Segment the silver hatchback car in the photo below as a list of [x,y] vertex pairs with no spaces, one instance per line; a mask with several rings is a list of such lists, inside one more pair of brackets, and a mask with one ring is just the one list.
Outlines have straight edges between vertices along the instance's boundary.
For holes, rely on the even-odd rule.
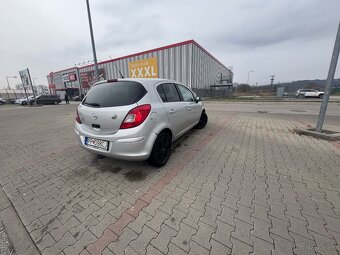
[[172,142],[193,128],[204,128],[207,123],[208,118],[201,100],[188,88],[182,84],[174,81],[162,79],[113,79],[99,82],[93,85],[77,109],[75,129],[80,146],[86,150],[96,154],[118,159],[131,160],[147,160],[152,165],[159,167],[165,165],[170,155]]

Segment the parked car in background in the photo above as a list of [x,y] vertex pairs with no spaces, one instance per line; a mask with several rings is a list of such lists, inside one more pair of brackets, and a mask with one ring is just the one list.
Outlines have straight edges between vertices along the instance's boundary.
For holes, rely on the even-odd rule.
[[[27,98],[25,97],[17,99],[13,102],[16,104],[24,105],[27,104]],[[30,100],[34,98],[34,96],[28,96],[28,100]]]
[[129,160],[147,160],[151,165],[160,167],[166,164],[170,155],[172,142],[193,128],[204,128],[207,123],[208,118],[202,102],[189,88],[177,82],[163,79],[120,79],[99,82],[93,85],[82,102],[77,108],[75,130],[78,142],[82,148],[93,153],[113,158]]
[[7,103],[8,102],[4,99],[0,97],[0,105]]
[[33,104],[37,103],[38,104],[57,104],[61,103],[61,99],[56,95],[41,95],[36,97],[36,102],[35,102],[34,98],[30,99],[29,103],[32,105]]
[[75,96],[73,98],[74,101],[81,101],[81,96],[79,95]]
[[323,98],[324,94],[324,92],[312,89],[300,89],[296,91],[295,96],[299,98],[313,97],[316,98]]

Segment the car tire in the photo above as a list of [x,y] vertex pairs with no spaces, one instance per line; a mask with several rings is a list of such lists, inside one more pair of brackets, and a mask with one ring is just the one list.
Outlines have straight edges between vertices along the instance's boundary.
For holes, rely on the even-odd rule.
[[320,97],[318,98],[323,99],[324,95],[322,94],[318,96]]
[[54,104],[57,105],[58,103],[58,101],[54,101]]
[[204,112],[202,112],[200,119],[198,123],[195,127],[197,129],[203,129],[206,125],[208,121],[208,117],[206,113]]
[[301,99],[305,97],[304,96],[303,94],[299,94],[301,95],[297,95],[299,96],[297,97]]
[[160,167],[164,166],[167,162],[170,156],[171,152],[171,137],[168,133],[162,132],[157,137],[154,143],[152,151],[148,160],[147,160],[149,164],[156,167]]

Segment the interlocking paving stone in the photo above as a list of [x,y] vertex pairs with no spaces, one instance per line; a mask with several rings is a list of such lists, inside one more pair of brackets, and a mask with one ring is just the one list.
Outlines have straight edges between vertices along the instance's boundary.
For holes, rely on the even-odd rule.
[[[174,151],[168,164],[160,169],[152,168],[142,162],[128,162],[109,159],[99,159],[78,147],[74,139],[73,129],[75,106],[55,107],[0,109],[0,118],[7,121],[0,124],[0,162],[0,183],[34,241],[41,252],[53,254],[77,254],[88,255],[117,253],[109,248],[119,241],[126,246],[123,253],[176,254],[199,253],[224,254],[266,254],[273,250],[271,254],[338,254],[340,239],[340,182],[338,177],[340,161],[340,148],[333,143],[295,134],[290,131],[299,126],[314,123],[315,116],[236,113],[226,111],[227,105],[216,103],[224,111],[209,109],[209,123],[205,129],[191,132]],[[338,118],[329,118],[331,128],[340,127]],[[133,180],[126,178],[132,173],[142,173],[142,179]],[[27,128],[23,131],[18,124],[19,119],[27,124]],[[131,234],[125,239],[127,230]]]
[[65,255],[75,255],[80,254],[82,250],[90,244],[95,242],[97,239],[98,238],[89,231],[86,231],[77,241],[74,245],[66,247],[63,251],[64,251]]
[[132,222],[128,224],[128,227],[138,234],[140,234],[142,231],[143,226],[149,221],[152,219],[152,216],[148,214],[143,211],[142,210],[139,214],[139,216]]
[[238,255],[239,253],[240,255],[245,254],[249,254],[253,251],[253,247],[239,240],[232,237],[231,239],[232,245],[233,243],[232,254]]
[[231,232],[235,231],[235,227],[232,226],[221,221],[217,220],[217,228],[216,232],[212,235],[212,239],[213,239],[221,243],[230,248],[232,247],[232,245],[230,241]]
[[292,238],[293,237],[295,244],[294,253],[297,254],[316,254],[314,249],[315,245],[315,243],[312,238],[312,240],[299,235],[294,233],[291,233]]
[[274,247],[273,243],[266,242],[266,241],[262,239],[255,236],[251,238],[254,242],[253,251],[251,254],[256,254],[267,255],[265,254],[271,255],[274,248]]
[[231,235],[232,237],[241,241],[251,246],[253,245],[253,242],[251,238],[251,230],[253,229],[253,225],[251,225],[247,223],[237,219],[235,219],[235,225],[236,223],[235,231],[231,233]]
[[172,238],[177,235],[178,232],[164,224],[161,226],[161,230],[157,237],[151,241],[151,245],[158,249],[160,251],[165,254],[167,254],[168,250],[168,246]]
[[225,206],[222,206],[222,214],[217,217],[217,219],[226,223],[230,225],[235,226],[235,222],[234,217],[236,214],[238,212],[233,209]]
[[198,231],[196,235],[192,236],[192,240],[197,243],[199,244],[208,250],[212,249],[211,248],[211,244],[209,242],[211,236],[216,230],[216,228],[212,227],[209,225],[201,221],[199,221],[199,227]]
[[292,240],[292,237],[289,235],[288,228],[290,225],[288,222],[274,217],[269,216],[272,222],[272,226],[270,230],[270,232],[274,234],[284,238],[288,240]]
[[150,241],[157,236],[157,232],[153,230],[147,226],[144,226],[143,229],[142,233],[133,241],[129,244],[134,250],[141,254],[146,254],[146,248]]
[[187,214],[184,213],[176,209],[173,209],[173,212],[169,219],[165,220],[164,223],[165,224],[177,231],[179,231],[180,227],[180,224],[183,218],[186,217]]
[[122,234],[114,241],[109,244],[108,247],[114,254],[124,254],[125,250],[131,241],[137,239],[138,235],[133,231],[129,228],[125,228]]
[[189,254],[192,255],[207,255],[209,254],[209,250],[208,250],[200,245],[196,243],[193,241],[191,242],[190,243],[190,249]]
[[197,230],[183,223],[181,223],[180,226],[180,230],[176,236],[172,238],[171,242],[172,242],[177,246],[175,247],[179,247],[183,250],[187,252],[191,249],[190,248],[189,244],[192,237],[197,231]]
[[169,245],[169,250],[168,254],[171,255],[184,255],[189,254],[175,245],[171,243]]
[[160,231],[161,226],[166,219],[169,219],[170,215],[160,210],[157,210],[155,215],[151,220],[146,223],[147,226],[151,228],[157,232],[161,232]]
[[269,229],[271,228],[271,224],[270,224],[267,222],[255,218],[253,219],[254,225],[253,231],[252,229],[251,232],[252,235],[262,239],[263,240],[270,243],[273,243],[273,241],[269,234]]
[[211,240],[211,244],[212,248],[210,252],[211,255],[222,255],[220,254],[226,255],[231,254],[231,248],[228,247],[221,243],[217,242],[213,240]]

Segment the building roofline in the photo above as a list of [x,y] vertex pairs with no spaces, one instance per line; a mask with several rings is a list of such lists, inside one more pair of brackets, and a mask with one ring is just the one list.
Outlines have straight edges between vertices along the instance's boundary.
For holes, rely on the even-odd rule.
[[72,69],[78,69],[78,67],[74,66],[76,67],[72,67],[60,70],[55,72],[52,71],[47,75],[48,77],[51,73],[55,74],[53,73],[58,73],[68,71]]
[[[220,64],[224,67],[231,71],[229,68],[228,68],[204,48],[194,40],[192,39],[190,40],[189,40],[164,46],[144,51],[120,57],[113,59],[98,62],[98,65],[113,62],[120,60],[129,58],[137,56],[155,52],[162,50],[168,49],[185,45],[191,44],[191,43],[195,45]],[[80,68],[78,69],[86,68],[94,66],[94,64],[84,65],[86,66],[77,67],[73,67],[65,69],[60,71],[54,72],[52,73],[57,73],[66,71],[70,70],[74,68]]]

